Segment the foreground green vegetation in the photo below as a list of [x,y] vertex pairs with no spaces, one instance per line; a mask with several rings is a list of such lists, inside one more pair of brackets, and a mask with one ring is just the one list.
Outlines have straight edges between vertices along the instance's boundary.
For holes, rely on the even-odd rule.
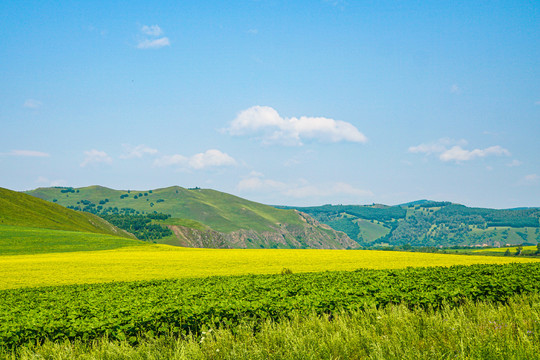
[[178,337],[173,334],[147,339],[139,338],[136,345],[123,341],[100,338],[90,342],[78,341],[47,341],[39,346],[27,345],[11,350],[0,350],[0,359],[180,359],[384,359],[540,359],[540,298],[538,294],[512,296],[505,304],[481,301],[476,303],[467,301],[459,307],[444,306],[436,311],[410,308],[404,305],[392,305],[380,308],[370,307],[361,311],[335,312],[331,318],[313,313],[304,317],[293,311],[288,318],[260,322],[246,321],[234,327],[206,328],[204,332]]
[[235,328],[246,322],[251,322],[257,331],[267,321],[281,321],[295,315],[301,317],[311,315],[333,317],[343,312],[356,312],[398,304],[414,309],[442,309],[446,306],[455,307],[471,301],[489,301],[495,303],[504,303],[517,294],[538,293],[540,288],[540,263],[523,264],[456,266],[448,268],[410,268],[398,270],[360,270],[352,272],[331,272],[304,274],[246,276],[117,283],[8,290],[0,291],[0,347],[13,348],[26,344],[47,341],[90,341],[104,337],[114,341],[126,341],[134,345],[145,339],[171,335],[180,336],[199,336],[209,328]]

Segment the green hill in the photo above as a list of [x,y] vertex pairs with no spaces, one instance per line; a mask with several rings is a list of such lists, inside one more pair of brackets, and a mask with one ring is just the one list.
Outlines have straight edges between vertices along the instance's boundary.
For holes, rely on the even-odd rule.
[[74,209],[101,215],[121,214],[128,215],[144,215],[158,213],[170,215],[169,219],[155,219],[153,223],[167,226],[174,234],[155,241],[175,245],[201,247],[251,248],[354,248],[357,244],[345,235],[315,221],[308,216],[303,215],[294,210],[284,210],[254,202],[221,192],[208,189],[187,189],[176,186],[152,190],[115,190],[99,186],[91,186],[82,188],[41,188],[26,192],[31,195]]
[[[527,208],[500,210],[496,209],[472,208],[457,204],[421,200],[397,206],[371,205],[367,206],[351,205],[327,205],[315,207],[296,207],[295,209],[307,213],[319,221],[348,234],[351,238],[363,246],[390,245],[437,246],[503,246],[507,244],[519,244],[526,243],[535,244],[540,241],[540,208]],[[280,207],[290,209],[293,207]]]
[[134,236],[112,225],[98,216],[88,213],[81,213],[22,193],[0,188],[0,255],[13,255],[73,251],[102,250],[141,244]]
[[73,211],[62,206],[38,199],[35,197],[22,193],[0,188],[0,225],[9,225],[60,230],[80,231],[85,232],[98,233],[132,238],[131,235],[113,226],[105,221],[101,218],[92,214]]
[[144,245],[144,243],[138,240],[98,233],[83,232],[77,231],[55,230],[49,229],[18,226],[0,225],[0,255],[20,255],[65,252],[84,251],[107,250],[128,246]]

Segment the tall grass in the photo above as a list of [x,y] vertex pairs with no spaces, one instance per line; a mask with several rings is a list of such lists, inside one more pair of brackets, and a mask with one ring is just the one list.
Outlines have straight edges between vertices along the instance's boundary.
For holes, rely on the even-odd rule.
[[274,322],[269,321],[260,325],[248,323],[229,329],[208,330],[200,336],[188,336],[180,339],[173,336],[144,340],[135,347],[123,342],[109,341],[105,338],[89,343],[78,342],[46,343],[35,346],[26,346],[10,351],[0,352],[0,359],[324,359],[540,359],[540,294],[514,296],[507,304],[479,303],[470,302],[455,308],[446,307],[441,310],[411,310],[404,306],[393,306],[380,309],[373,308],[360,312],[334,314],[331,318],[313,315],[308,317],[293,316],[290,320]]

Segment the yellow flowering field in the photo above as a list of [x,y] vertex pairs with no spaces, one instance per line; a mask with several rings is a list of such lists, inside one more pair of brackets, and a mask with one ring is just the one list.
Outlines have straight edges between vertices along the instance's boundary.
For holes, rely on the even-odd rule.
[[[472,251],[475,253],[490,252],[500,252],[505,253],[508,249],[511,253],[515,253],[517,250],[517,246],[513,246],[514,247],[489,248],[487,249],[480,249]],[[536,251],[538,247],[534,246],[523,246],[522,249],[524,251]]]
[[312,250],[254,249],[203,249],[181,248],[164,245],[149,245],[109,250],[29,255],[0,256],[0,289],[57,285],[192,277],[203,277],[215,275],[271,274],[278,273],[284,268],[289,268],[295,273],[340,270],[353,270],[361,268],[380,269],[390,269],[410,267],[465,265],[481,263],[485,264],[535,261],[534,259],[479,256],[360,250]]

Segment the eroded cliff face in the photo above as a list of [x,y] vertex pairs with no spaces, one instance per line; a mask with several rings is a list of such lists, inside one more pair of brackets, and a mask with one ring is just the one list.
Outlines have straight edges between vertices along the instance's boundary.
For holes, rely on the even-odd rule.
[[298,212],[305,225],[276,224],[274,231],[257,232],[257,231],[244,229],[228,233],[222,233],[212,230],[200,230],[174,225],[167,225],[174,233],[178,241],[177,246],[205,248],[305,248],[328,249],[344,249],[357,248],[358,244],[342,232],[335,231],[328,226],[320,223],[307,214]]

